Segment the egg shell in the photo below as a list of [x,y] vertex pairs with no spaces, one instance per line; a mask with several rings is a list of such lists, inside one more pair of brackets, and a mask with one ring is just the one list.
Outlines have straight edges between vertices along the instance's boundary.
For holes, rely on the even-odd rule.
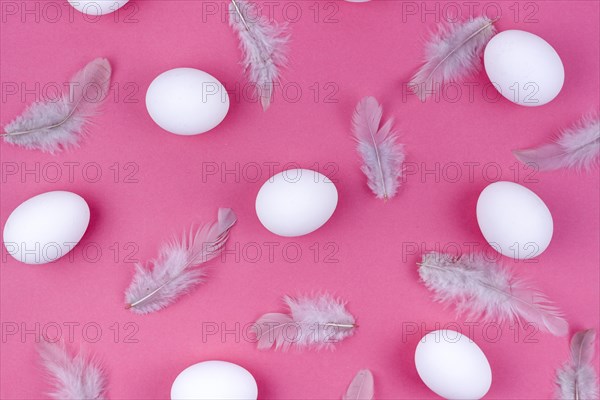
[[415,363],[418,374],[427,387],[443,398],[460,400],[481,399],[488,391],[492,382],[492,373],[490,365],[483,351],[468,337],[458,332],[450,330],[438,330],[426,334],[418,344],[415,353]]
[[333,214],[336,208],[338,200],[338,193],[334,183],[325,176],[315,171],[306,169],[289,169],[271,177],[260,189],[256,199],[256,213],[261,223],[271,232],[281,236],[290,237],[301,236],[313,232],[326,223]]
[[248,400],[256,400],[258,396],[258,390],[256,382],[251,373],[242,367],[232,363],[223,361],[205,361],[191,366],[182,371],[176,378],[172,385],[171,392],[171,400],[239,400],[243,399]]
[[499,33],[492,38],[487,45],[484,52],[484,60],[485,70],[490,80],[503,96],[514,103],[526,106],[538,106],[546,104],[555,98],[561,90],[564,82],[565,74],[563,64],[558,54],[552,46],[539,36],[525,31],[517,30],[508,30]]
[[481,193],[478,199],[476,209],[477,220],[481,231],[486,240],[492,247],[505,256],[517,259],[529,259],[540,255],[549,246],[553,233],[553,221],[552,216],[548,208],[541,198],[528,188],[513,182],[500,181],[488,185]]
[[96,16],[109,14],[117,10],[125,5],[129,0],[68,0],[71,6],[73,6],[77,10],[87,15]]
[[3,229],[3,242],[9,254],[17,260],[27,264],[45,264],[56,260],[68,253],[82,238],[88,226],[90,218],[90,211],[87,203],[82,197],[74,193],[65,191],[51,191],[33,197],[20,204],[9,216]]
[[146,107],[152,119],[162,128],[172,133],[180,135],[194,135],[204,133],[214,128],[221,123],[227,114],[230,103],[228,94],[224,86],[213,76],[203,71],[192,68],[176,68],[164,72],[155,78],[149,86],[146,95]]

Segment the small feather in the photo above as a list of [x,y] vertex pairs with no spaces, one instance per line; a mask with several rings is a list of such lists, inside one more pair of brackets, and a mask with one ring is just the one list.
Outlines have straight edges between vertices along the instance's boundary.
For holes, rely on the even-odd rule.
[[563,130],[553,143],[544,144],[536,148],[513,151],[514,156],[520,161],[525,164],[532,164],[537,167],[540,171],[547,170],[554,170],[563,168],[580,170],[583,169],[589,170],[598,166],[598,162],[600,158],[600,120],[597,114],[592,116],[585,116],[579,121],[569,128]]
[[357,143],[357,150],[361,157],[363,162],[361,169],[366,176],[368,185],[378,199],[387,199],[395,196],[399,187],[399,179],[402,174],[402,167],[405,157],[403,145],[397,142],[398,137],[396,132],[392,129],[392,119],[388,121],[380,127],[382,116],[382,108],[374,97],[364,97],[357,105],[354,112],[352,122],[352,130]]
[[436,90],[434,86],[449,82],[454,82],[469,77],[481,69],[481,55],[486,45],[496,32],[494,21],[482,16],[463,22],[441,24],[437,33],[433,34],[430,40],[426,43],[424,64],[413,77],[409,85],[417,96],[423,101]]
[[19,116],[13,121],[5,126],[3,135],[5,142],[29,149],[37,149],[45,152],[54,153],[77,145],[91,117],[97,114],[102,101],[106,98],[110,86],[111,67],[107,59],[99,58],[92,61],[76,74],[69,83],[69,92],[64,94],[57,100],[33,103]]
[[73,400],[104,399],[107,382],[99,362],[93,358],[86,359],[81,352],[73,356],[69,354],[64,344],[60,342],[56,343],[42,342],[38,349],[42,363],[51,380],[54,387],[54,391],[48,395],[57,400]]
[[146,314],[160,310],[175,302],[182,295],[192,290],[195,286],[203,281],[206,274],[206,268],[205,263],[219,255],[228,240],[230,230],[236,221],[236,217],[232,210],[221,208],[218,213],[218,221],[209,225],[205,225],[196,230],[191,230],[188,237],[184,234],[181,240],[173,240],[163,245],[158,259],[151,262],[148,267],[136,263],[136,271],[130,285],[125,293],[127,307],[137,314]]
[[374,397],[374,379],[372,374],[370,370],[364,369],[366,370],[360,370],[354,378],[349,387],[346,393],[343,397],[343,400],[372,400]]
[[238,35],[243,56],[242,64],[248,73],[249,80],[254,86],[264,111],[268,109],[272,100],[274,83],[278,81],[280,76],[280,68],[284,67],[287,62],[286,49],[289,38],[286,25],[280,25],[276,23],[271,23],[264,15],[252,15],[253,4],[245,0],[231,0],[229,23],[232,28]]
[[520,322],[524,320],[537,325],[539,329],[547,331],[557,336],[565,336],[568,331],[568,325],[561,313],[548,299],[545,295],[533,288],[524,280],[515,276],[508,268],[489,260],[482,254],[465,255],[456,258],[444,253],[431,252],[423,255],[419,268],[419,274],[426,287],[434,293],[436,301],[448,304],[453,302],[459,314],[466,314],[470,317],[502,323],[508,321]]
[[579,331],[574,335],[571,341],[571,359],[561,368],[557,372],[557,391],[556,398],[562,400],[598,400],[599,396],[598,389],[598,378],[592,363],[594,357],[595,351],[596,332],[593,330]]
[[303,296],[296,299],[288,296],[284,296],[284,301],[289,309],[289,314],[275,313],[269,313],[264,315],[255,323],[253,328],[257,339],[258,348],[262,350],[273,348],[287,351],[293,344],[299,349],[310,347],[333,350],[337,343],[352,335],[356,327],[354,317],[345,309],[345,302],[334,298],[329,293],[312,297]]

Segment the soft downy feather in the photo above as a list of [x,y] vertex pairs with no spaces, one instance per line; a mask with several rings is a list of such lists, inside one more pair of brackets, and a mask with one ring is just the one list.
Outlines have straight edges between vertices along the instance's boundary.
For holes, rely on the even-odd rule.
[[431,252],[423,255],[419,268],[419,274],[426,287],[434,293],[436,301],[447,304],[454,304],[458,313],[473,318],[502,323],[507,321],[528,322],[536,325],[540,330],[547,331],[557,336],[565,336],[568,332],[568,325],[561,313],[548,299],[544,294],[533,288],[524,280],[515,276],[510,269],[487,259],[483,254],[473,254],[456,257],[444,253]]
[[513,151],[514,156],[520,161],[525,164],[531,164],[535,166],[540,170],[554,170],[563,168],[580,170],[583,169],[589,170],[598,165],[598,161],[600,157],[600,124],[599,115],[587,115],[570,127],[562,131],[553,143],[544,144],[536,148]]
[[342,399],[345,400],[373,400],[374,396],[374,379],[372,374],[370,370],[366,369],[364,370],[360,370],[356,375],[349,386],[346,393]]
[[437,33],[433,34],[430,40],[426,43],[424,64],[413,77],[409,85],[417,96],[423,101],[438,88],[433,87],[448,82],[454,82],[469,77],[481,69],[481,58],[484,48],[496,32],[494,24],[497,21],[481,16],[464,22],[450,23],[444,23],[439,26]]
[[363,162],[361,169],[366,176],[368,185],[377,198],[386,200],[395,196],[400,184],[399,180],[402,174],[402,167],[405,157],[403,145],[398,143],[398,134],[391,128],[394,120],[390,119],[380,127],[382,116],[382,108],[374,97],[364,97],[356,106],[352,120],[352,131],[357,143],[357,150],[361,157]]
[[204,280],[206,273],[205,263],[220,254],[228,239],[230,230],[236,221],[236,217],[231,209],[220,208],[218,214],[218,221],[211,224],[205,225],[196,230],[191,230],[188,235],[184,234],[181,240],[173,240],[163,245],[160,250],[159,258],[151,262],[149,266],[136,264],[136,271],[132,281],[125,293],[127,307],[137,314],[146,314],[160,310],[175,302],[182,295],[188,292]]
[[594,357],[595,351],[596,332],[593,330],[584,330],[576,333],[572,338],[570,347],[571,357],[569,361],[561,368],[557,372],[557,389],[556,398],[562,400],[596,400],[599,398],[598,387],[598,378],[592,362]]
[[259,97],[264,111],[268,109],[272,100],[274,83],[280,80],[280,68],[284,67],[287,62],[286,49],[289,38],[286,27],[270,21],[259,13],[252,15],[252,3],[245,0],[231,0],[229,8],[229,24],[238,35],[243,56],[242,64],[247,72],[250,81],[255,87],[256,92]]
[[64,94],[58,99],[32,103],[23,113],[10,123],[5,126],[3,135],[5,142],[29,149],[37,149],[45,152],[54,153],[77,145],[80,138],[85,132],[85,128],[89,123],[90,118],[97,114],[102,101],[107,97],[110,85],[111,67],[107,59],[98,58],[86,65],[83,69],[76,73],[69,83],[69,92]]
[[353,334],[356,326],[354,317],[347,311],[344,302],[326,293],[321,295],[311,296],[303,296],[296,298],[285,296],[284,301],[289,309],[289,314],[277,313],[269,313],[264,315],[254,324],[253,329],[257,339],[258,350],[272,349],[286,351],[293,345],[300,349],[310,347],[333,350],[336,344]]
[[38,350],[43,366],[51,379],[54,389],[49,395],[56,400],[77,400],[104,399],[107,384],[105,376],[100,364],[95,358],[87,358],[80,352],[75,355],[71,355],[63,342],[52,343],[44,341],[39,346]]

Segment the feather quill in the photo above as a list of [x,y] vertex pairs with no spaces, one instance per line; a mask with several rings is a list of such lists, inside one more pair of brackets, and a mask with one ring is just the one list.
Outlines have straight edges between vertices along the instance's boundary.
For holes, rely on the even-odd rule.
[[423,255],[419,268],[419,274],[426,287],[435,294],[435,300],[444,304],[454,303],[458,314],[467,314],[469,317],[502,323],[508,321],[527,321],[536,325],[541,330],[547,331],[557,336],[565,336],[568,331],[568,325],[561,313],[548,299],[545,295],[530,286],[524,279],[516,277],[508,268],[486,259],[482,254],[463,255],[459,257],[453,257],[447,254],[432,252]]
[[111,67],[107,59],[98,58],[86,65],[83,69],[76,73],[69,83],[69,91],[56,100],[32,103],[20,116],[4,127],[5,133],[1,134],[6,142],[29,149],[37,149],[45,152],[54,153],[77,145],[80,138],[85,132],[85,128],[89,123],[90,118],[97,114],[102,101],[106,98],[110,85]]
[[563,168],[580,170],[583,169],[590,170],[598,165],[598,161],[600,157],[600,120],[598,115],[588,116],[580,118],[582,119],[570,127],[562,131],[553,143],[545,144],[536,148],[513,151],[514,156],[520,161],[525,164],[533,164],[540,170],[554,170]]
[[136,271],[130,285],[125,293],[126,307],[139,314],[146,314],[160,310],[175,302],[182,295],[189,292],[198,284],[204,281],[206,274],[206,268],[205,263],[220,254],[228,239],[230,230],[236,221],[236,217],[232,210],[221,208],[218,213],[218,220],[211,224],[205,225],[196,230],[192,229],[188,235],[184,234],[181,240],[173,240],[164,244],[160,250],[159,258],[151,262],[148,267],[136,263]]
[[43,341],[40,345],[38,350],[43,366],[51,379],[54,389],[54,391],[48,395],[57,400],[77,400],[104,399],[107,383],[102,369],[99,362],[93,358],[86,358],[81,352],[73,356],[68,351],[63,342],[51,343]]
[[393,121],[390,119],[380,127],[382,116],[382,108],[374,97],[364,97],[356,106],[352,120],[352,131],[357,143],[357,150],[361,157],[363,162],[361,169],[366,176],[368,185],[377,198],[386,200],[395,196],[400,185],[399,180],[402,174],[402,164],[405,158],[404,147],[397,142],[398,138],[397,134],[392,128]]
[[366,369],[364,370],[360,370],[354,378],[348,388],[346,393],[343,397],[343,400],[373,400],[374,396],[374,379],[372,374],[370,370]]
[[326,293],[312,297],[302,296],[296,299],[286,295],[283,300],[289,309],[289,314],[277,313],[269,313],[264,315],[254,324],[253,329],[257,339],[258,350],[272,349],[286,351],[294,344],[298,349],[309,347],[334,350],[335,344],[354,334],[356,326],[354,317],[347,311],[344,302]]
[[271,23],[264,15],[251,15],[252,3],[245,0],[231,0],[230,9],[229,23],[234,32],[238,35],[243,56],[242,64],[247,72],[249,80],[254,86],[264,111],[268,109],[272,101],[274,82],[278,81],[280,76],[280,68],[284,67],[287,62],[287,45],[289,38],[286,25],[280,25],[276,23]]
[[574,335],[571,341],[571,359],[562,368],[557,371],[557,389],[556,398],[562,400],[596,400],[599,398],[598,387],[598,378],[592,363],[595,351],[596,332],[593,330],[579,331]]
[[436,90],[435,85],[440,85],[446,82],[452,82],[460,80],[472,75],[481,68],[481,55],[486,45],[496,32],[494,24],[496,21],[482,16],[464,22],[440,25],[438,30],[426,44],[424,65],[416,72],[409,84],[415,94],[423,101]]

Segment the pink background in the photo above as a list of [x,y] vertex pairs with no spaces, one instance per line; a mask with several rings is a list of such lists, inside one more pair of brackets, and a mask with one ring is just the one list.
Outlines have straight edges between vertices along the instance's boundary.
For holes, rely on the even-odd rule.
[[[509,150],[539,144],[599,104],[599,3],[594,1],[562,1],[474,3],[476,15],[484,8],[491,18],[501,11],[500,29],[522,29],[540,35],[555,47],[564,62],[566,78],[563,90],[553,102],[540,108],[524,108],[483,92],[488,82],[484,72],[471,79],[475,93],[470,100],[465,84],[459,101],[448,101],[457,91],[422,104],[413,96],[403,97],[402,85],[420,64],[423,40],[439,19],[458,11],[468,17],[469,4],[425,2],[375,1],[361,5],[341,2],[276,2],[265,14],[291,22],[290,64],[284,73],[287,97],[278,89],[273,107],[266,113],[239,92],[244,83],[237,40],[226,23],[226,2],[132,0],[121,12],[90,22],[61,2],[2,2],[1,44],[2,124],[8,123],[32,101],[49,93],[92,58],[106,56],[114,67],[114,91],[81,148],[54,156],[2,144],[1,221],[26,198],[50,190],[71,190],[85,197],[92,209],[91,225],[72,257],[44,266],[23,265],[3,253],[1,273],[1,398],[12,399],[41,398],[49,389],[38,364],[34,345],[41,335],[57,336],[100,356],[109,374],[109,397],[117,399],[168,398],[173,379],[184,367],[203,360],[223,359],[249,368],[258,381],[260,399],[339,399],[356,371],[369,367],[375,375],[377,399],[437,398],[417,377],[412,356],[420,335],[439,326],[469,331],[463,320],[433,301],[418,279],[416,264],[421,250],[444,249],[467,252],[471,245],[489,251],[474,219],[477,194],[491,181],[501,179],[521,182],[542,197],[554,215],[555,231],[550,248],[533,263],[513,263],[518,272],[531,278],[565,313],[573,330],[599,326],[599,173],[533,173],[516,163]],[[195,223],[213,219],[219,206],[232,207],[239,216],[224,262],[216,262],[209,282],[165,311],[143,317],[123,309],[123,293],[132,276],[132,259],[144,261],[156,256],[159,243]],[[346,299],[360,326],[355,336],[340,344],[335,352],[258,352],[242,329],[265,312],[282,310],[280,296],[326,290]],[[493,383],[487,399],[540,399],[552,396],[554,371],[568,356],[568,339],[505,326],[498,340],[495,325],[477,325],[470,334],[487,355],[493,370]],[[324,227],[305,237],[290,239],[276,237],[261,226],[254,212],[254,198],[269,173],[269,162],[278,173],[289,163],[319,170],[336,180],[340,198],[336,213]],[[232,92],[232,106],[224,122],[209,134],[181,138],[161,130],[147,115],[143,98],[151,79],[168,68],[196,67],[217,76]],[[374,95],[383,103],[386,116],[393,116],[407,150],[409,175],[399,196],[386,203],[374,199],[365,184],[349,131],[352,108],[364,95]],[[236,331],[240,334],[207,335],[209,327]],[[218,174],[206,175],[207,168],[217,165]],[[300,248],[300,261],[290,262]],[[278,246],[270,257],[267,246]],[[475,163],[470,177],[468,163]]]

